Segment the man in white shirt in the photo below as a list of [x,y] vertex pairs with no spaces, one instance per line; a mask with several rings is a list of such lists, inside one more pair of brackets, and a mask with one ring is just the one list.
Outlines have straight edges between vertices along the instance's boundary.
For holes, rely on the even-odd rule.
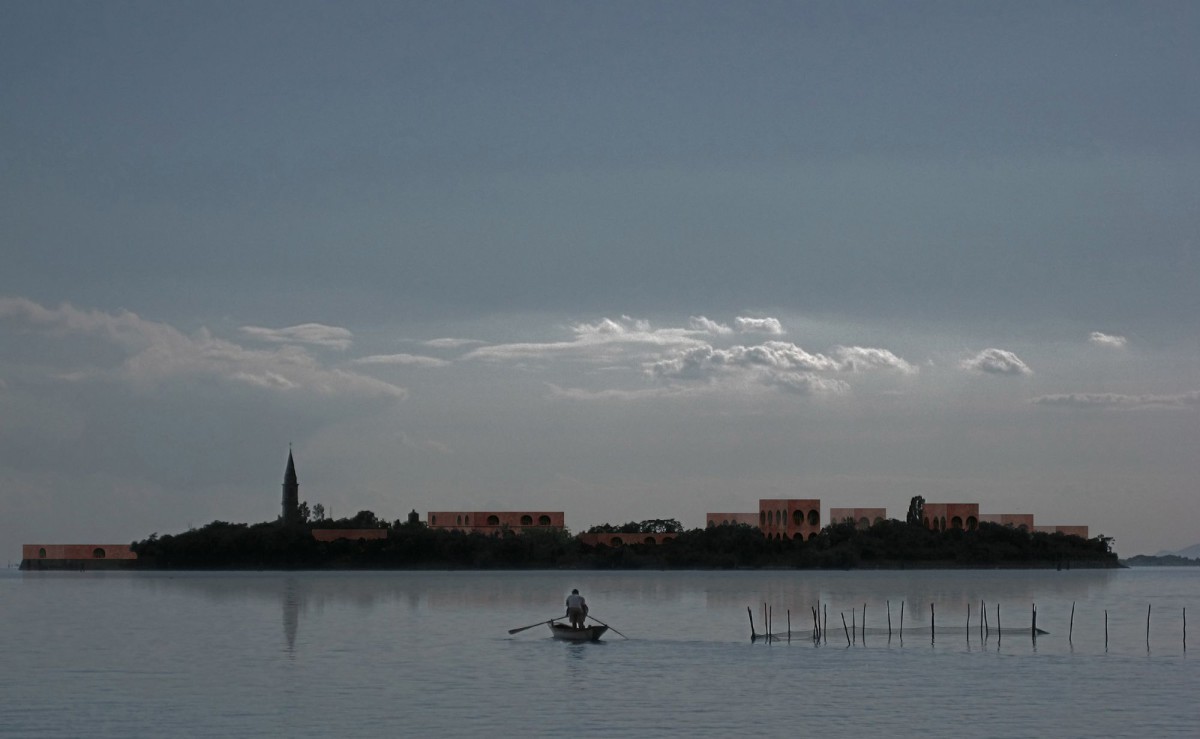
[[584,628],[586,619],[588,612],[588,607],[584,598],[577,589],[573,589],[571,593],[566,600],[566,615],[570,622],[573,628]]

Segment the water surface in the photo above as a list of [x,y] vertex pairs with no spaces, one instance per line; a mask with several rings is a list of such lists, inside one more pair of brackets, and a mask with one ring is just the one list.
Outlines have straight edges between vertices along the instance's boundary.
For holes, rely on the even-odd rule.
[[[382,735],[595,736],[867,735],[982,736],[1196,736],[1200,715],[1195,696],[1200,670],[1185,648],[1183,618],[1200,600],[1200,569],[1099,571],[742,572],[18,573],[0,573],[0,655],[0,734],[16,736],[275,736]],[[506,630],[562,615],[565,595],[575,586],[588,598],[593,615],[619,630],[595,645],[554,642],[543,625],[510,637]],[[776,632],[792,627],[791,639],[750,641],[749,607],[761,633],[766,603]],[[979,603],[983,600],[993,629],[997,603],[1004,634],[980,636]],[[812,608],[819,603],[829,627],[821,643],[812,641]],[[1034,603],[1043,635],[1034,639],[1029,630]],[[848,646],[842,617],[859,627]],[[899,634],[899,610],[903,602],[905,632]]]

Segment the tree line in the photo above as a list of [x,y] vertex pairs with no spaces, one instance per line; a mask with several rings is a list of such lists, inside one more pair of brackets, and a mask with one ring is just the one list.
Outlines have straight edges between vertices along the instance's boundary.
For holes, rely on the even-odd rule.
[[[1035,532],[983,522],[974,530],[935,531],[908,521],[884,520],[862,530],[850,522],[830,524],[809,540],[765,538],[758,528],[739,523],[687,530],[672,519],[593,527],[592,531],[675,533],[675,537],[660,544],[632,543],[615,547],[587,545],[565,530],[539,528],[487,534],[432,528],[414,520],[387,522],[366,510],[353,517],[287,526],[279,522],[244,524],[217,521],[182,534],[150,537],[132,544],[140,567],[159,569],[624,569],[850,568],[1119,567],[1110,539],[1102,536],[1086,539],[1068,534]],[[385,529],[385,538],[318,541],[312,537],[312,528]]]

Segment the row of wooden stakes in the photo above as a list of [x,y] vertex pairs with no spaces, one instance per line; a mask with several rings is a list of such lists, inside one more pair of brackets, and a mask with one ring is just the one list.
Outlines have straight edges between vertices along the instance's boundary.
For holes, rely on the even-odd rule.
[[[751,642],[762,640],[768,642],[785,639],[790,641],[793,635],[790,608],[786,612],[787,631],[783,633],[772,632],[773,609],[764,602],[762,606],[762,616],[766,633],[757,633],[752,608],[747,606],[751,629]],[[811,629],[796,633],[806,635],[816,643],[828,643],[828,605],[819,603],[811,608],[813,624]],[[848,647],[856,642],[860,635],[865,645],[867,632],[867,603],[862,606],[862,624],[858,626],[858,609],[851,609],[851,623],[847,624],[844,611],[839,613]],[[1001,607],[999,603],[995,603],[995,626],[990,623],[985,602],[980,601],[978,625],[981,640],[986,640],[994,633],[999,640],[1005,632],[1001,629]],[[1027,632],[1035,642],[1038,636],[1050,633],[1037,627],[1037,605],[1031,604],[1031,624],[1028,630],[1023,627],[1008,630],[1009,634]],[[932,641],[935,637],[937,629],[935,603],[929,603],[930,613],[929,632]],[[886,633],[889,640],[894,636],[890,601],[886,601],[887,624]],[[900,602],[898,636],[902,641],[904,634],[905,601]],[[1072,643],[1075,609],[1075,602],[1072,602],[1067,642]],[[1186,607],[1182,614],[1183,648],[1186,652],[1187,628]],[[965,632],[970,640],[972,611],[969,603],[967,607]],[[1149,648],[1150,640],[1151,605],[1147,604],[1146,641]],[[1109,627],[1108,610],[1104,609],[1105,635],[1105,649],[1109,647]]]

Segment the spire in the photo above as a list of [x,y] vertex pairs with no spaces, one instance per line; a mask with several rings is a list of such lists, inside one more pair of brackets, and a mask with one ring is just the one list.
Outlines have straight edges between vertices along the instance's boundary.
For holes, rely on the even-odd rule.
[[299,522],[299,513],[298,481],[291,449],[289,444],[289,454],[283,483],[282,512],[282,521],[287,525],[293,525]]

